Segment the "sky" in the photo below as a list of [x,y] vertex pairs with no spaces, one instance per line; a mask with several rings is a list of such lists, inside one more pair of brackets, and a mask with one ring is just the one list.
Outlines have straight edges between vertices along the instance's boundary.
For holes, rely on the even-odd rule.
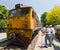
[[42,14],[44,13],[42,12],[47,12],[52,9],[55,5],[59,5],[60,7],[60,0],[0,0],[0,4],[5,6],[6,7],[8,8],[6,9],[10,9],[14,8],[15,4],[19,4],[18,3],[29,6],[32,6],[33,10],[34,9],[38,16]]

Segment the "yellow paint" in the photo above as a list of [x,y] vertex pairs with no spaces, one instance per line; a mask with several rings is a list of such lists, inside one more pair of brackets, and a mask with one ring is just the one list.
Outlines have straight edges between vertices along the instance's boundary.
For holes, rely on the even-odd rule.
[[58,30],[58,35],[60,35],[60,30]]
[[[10,18],[8,17],[7,22],[8,24],[11,24],[11,27],[7,26],[8,29],[7,29],[7,31],[6,31],[9,36],[10,33],[12,33],[12,32],[16,34],[18,34],[24,36],[24,37],[29,37],[30,39],[32,38],[33,32],[32,32],[34,28],[34,21],[36,19],[32,18],[32,11],[34,10],[31,7],[29,12],[29,15],[28,16],[23,16],[23,17],[22,16],[18,16],[18,15],[14,16],[14,18]],[[27,25],[26,27],[25,25]],[[11,30],[10,28],[12,28]],[[10,29],[10,30],[9,30]],[[17,29],[17,30],[16,30]]]

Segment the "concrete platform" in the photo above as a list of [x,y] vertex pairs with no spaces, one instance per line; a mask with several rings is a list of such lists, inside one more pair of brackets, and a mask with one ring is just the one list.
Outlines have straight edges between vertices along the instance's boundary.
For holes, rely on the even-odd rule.
[[7,38],[6,33],[0,33],[0,42],[7,40]]
[[39,35],[35,46],[34,50],[60,50],[60,43],[56,38],[53,40],[54,46],[46,48],[43,47],[43,48],[40,46],[44,46],[45,42],[44,39],[45,41],[45,35],[42,36],[42,32],[40,31],[39,30]]

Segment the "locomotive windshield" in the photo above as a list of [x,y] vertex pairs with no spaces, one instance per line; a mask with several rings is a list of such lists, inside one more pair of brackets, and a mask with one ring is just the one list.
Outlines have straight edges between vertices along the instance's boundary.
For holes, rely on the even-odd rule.
[[17,16],[15,15],[22,16],[28,16],[29,14],[29,8],[21,8],[19,9],[11,10],[9,14],[10,17]]
[[21,16],[28,16],[29,14],[29,8],[23,8],[21,9],[17,9],[18,15]]
[[12,10],[12,12],[11,10],[9,16],[11,17],[16,15],[16,10]]

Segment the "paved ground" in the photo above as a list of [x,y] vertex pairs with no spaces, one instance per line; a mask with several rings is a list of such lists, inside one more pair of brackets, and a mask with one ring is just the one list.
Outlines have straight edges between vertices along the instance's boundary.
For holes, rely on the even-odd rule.
[[60,50],[60,42],[56,39],[53,41],[54,45],[54,46],[46,48],[41,48],[42,45],[43,47],[45,43],[44,38],[46,36],[42,36],[42,32],[40,31],[39,30],[39,35],[35,46],[34,50]]
[[4,41],[5,39],[6,41],[6,33],[0,33],[0,42]]

